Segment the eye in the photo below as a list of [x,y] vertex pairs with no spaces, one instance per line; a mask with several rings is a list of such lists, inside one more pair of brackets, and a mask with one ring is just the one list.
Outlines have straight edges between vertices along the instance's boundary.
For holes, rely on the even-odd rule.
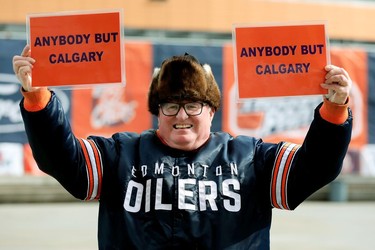
[[196,110],[200,109],[201,105],[200,103],[187,103],[186,105],[185,103],[185,108],[189,110]]
[[174,111],[179,109],[179,105],[178,104],[170,103],[166,103],[164,106],[166,110],[170,111]]

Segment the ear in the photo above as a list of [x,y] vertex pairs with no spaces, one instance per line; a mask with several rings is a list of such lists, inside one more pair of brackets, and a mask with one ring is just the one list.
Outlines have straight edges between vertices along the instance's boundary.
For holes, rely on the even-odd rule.
[[212,107],[211,106],[209,112],[211,121],[211,123],[213,119],[215,114],[215,109]]

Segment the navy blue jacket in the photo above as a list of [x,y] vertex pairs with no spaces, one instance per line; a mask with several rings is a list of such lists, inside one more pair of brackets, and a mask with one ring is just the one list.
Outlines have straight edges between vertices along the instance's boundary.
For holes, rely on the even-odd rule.
[[54,92],[50,101],[45,109],[37,112],[26,112],[21,101],[21,110],[32,151],[40,169],[57,179],[71,194],[80,199],[87,200],[97,199],[100,201],[98,238],[100,249],[269,249],[269,233],[271,222],[271,212],[273,208],[293,209],[317,190],[336,178],[340,171],[351,138],[352,116],[343,125],[334,125],[322,119],[319,114],[319,106],[315,111],[314,118],[303,145],[284,142],[276,144],[266,143],[259,139],[246,136],[233,137],[225,132],[212,132],[208,141],[200,148],[191,152],[180,151],[169,147],[162,143],[153,129],[139,134],[126,132],[114,134],[111,138],[93,136],[86,139],[75,138],[59,101]]

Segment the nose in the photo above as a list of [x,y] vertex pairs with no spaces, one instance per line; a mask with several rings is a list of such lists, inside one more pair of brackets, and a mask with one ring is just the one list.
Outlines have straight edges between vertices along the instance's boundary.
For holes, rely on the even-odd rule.
[[184,108],[182,107],[180,107],[180,108],[177,114],[176,113],[176,118],[181,119],[187,119],[189,117],[186,112]]

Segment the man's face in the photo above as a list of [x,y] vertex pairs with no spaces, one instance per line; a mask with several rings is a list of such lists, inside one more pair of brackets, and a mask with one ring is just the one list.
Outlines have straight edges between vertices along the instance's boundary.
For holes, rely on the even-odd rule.
[[200,115],[192,116],[187,115],[187,114],[182,106],[177,114],[173,116],[165,116],[160,108],[159,110],[158,120],[159,124],[159,135],[170,147],[182,150],[189,151],[193,150],[198,148],[206,142],[209,137],[212,120],[214,116],[214,109],[207,105],[203,105],[202,112]]

